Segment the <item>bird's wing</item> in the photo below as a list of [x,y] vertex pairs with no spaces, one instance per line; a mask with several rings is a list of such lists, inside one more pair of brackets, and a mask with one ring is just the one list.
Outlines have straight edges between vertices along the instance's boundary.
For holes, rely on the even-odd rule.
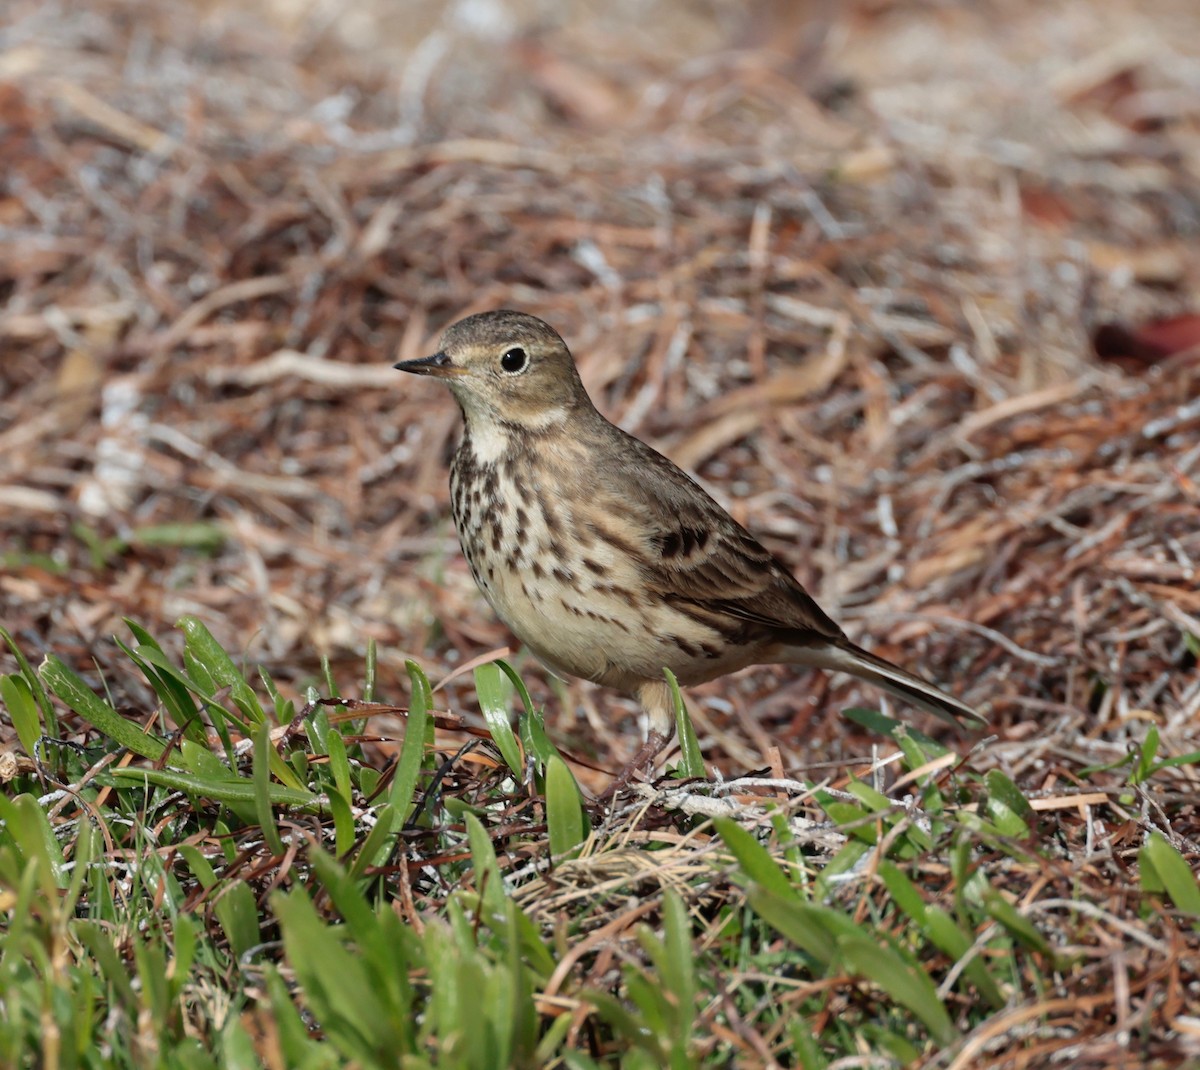
[[625,436],[622,449],[611,451],[598,479],[599,491],[610,509],[625,515],[642,548],[644,584],[678,607],[717,618],[727,617],[731,626],[785,630],[793,642],[840,639],[844,633],[812,599],[788,569],[675,464],[638,440]]
[[679,468],[645,444],[622,435],[621,448],[606,451],[607,461],[597,476],[594,502],[622,521],[623,537],[636,544],[644,586],[678,609],[706,622],[735,641],[765,639],[785,644],[786,662],[849,672],[951,722],[962,720],[987,723],[968,705],[925,680],[855,645],[812,599],[788,569]]

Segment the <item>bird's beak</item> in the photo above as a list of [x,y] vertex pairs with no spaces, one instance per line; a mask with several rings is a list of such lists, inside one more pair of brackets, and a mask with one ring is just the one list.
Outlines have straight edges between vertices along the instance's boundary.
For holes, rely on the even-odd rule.
[[468,374],[467,369],[452,363],[450,357],[444,352],[439,352],[427,357],[396,363],[393,368],[412,373],[446,379],[458,377]]

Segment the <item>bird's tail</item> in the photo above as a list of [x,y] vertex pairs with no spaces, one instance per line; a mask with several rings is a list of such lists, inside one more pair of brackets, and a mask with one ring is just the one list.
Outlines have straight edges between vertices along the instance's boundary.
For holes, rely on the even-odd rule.
[[970,706],[920,677],[844,639],[840,643],[819,648],[819,656],[814,658],[815,649],[793,648],[795,662],[847,673],[875,685],[901,699],[931,713],[952,724],[966,723],[986,726],[987,720]]

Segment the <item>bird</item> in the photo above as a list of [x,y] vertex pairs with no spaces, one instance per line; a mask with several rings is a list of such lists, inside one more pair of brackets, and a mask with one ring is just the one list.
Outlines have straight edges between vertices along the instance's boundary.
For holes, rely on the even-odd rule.
[[504,309],[470,315],[446,328],[433,355],[394,364],[398,370],[441,380],[462,409],[463,433],[450,467],[450,506],[461,547],[476,584],[501,621],[556,676],[586,679],[636,697],[645,713],[646,739],[620,776],[624,779],[652,765],[674,733],[673,695],[664,668],[685,688],[755,664],[785,664],[847,673],[951,723],[987,724],[971,706],[924,679],[855,644],[815,601],[787,567],[679,466],[602,416],[589,397],[567,345],[553,327],[528,313]]

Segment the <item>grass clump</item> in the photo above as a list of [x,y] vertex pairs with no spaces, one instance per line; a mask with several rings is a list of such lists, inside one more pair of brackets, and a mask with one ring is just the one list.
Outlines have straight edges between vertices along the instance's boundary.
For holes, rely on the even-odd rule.
[[[17,669],[0,681],[17,740],[0,809],[0,992],[0,1063],[60,1068],[173,1066],[408,1067],[789,1065],[815,1067],[867,1055],[879,1065],[971,1065],[1018,1056],[1028,1063],[1063,1047],[1100,1051],[1119,1034],[1145,1065],[1166,1065],[1188,1045],[1177,1024],[1195,1012],[1200,901],[1179,781],[1194,775],[1197,755],[1163,756],[1150,733],[1137,757],[1114,767],[1078,765],[1069,789],[1033,794],[977,754],[964,761],[935,742],[867,710],[850,714],[895,744],[887,758],[818,783],[754,776],[721,782],[688,778],[632,787],[607,809],[587,800],[512,668],[499,662],[475,670],[484,729],[435,708],[429,680],[410,663],[411,698],[403,708],[373,701],[374,651],[369,653],[363,699],[338,698],[331,679],[298,710],[263,672],[255,685],[198,620],[185,618],[179,659],[132,621],[128,661],[158,700],[151,716],[131,717],[53,654],[35,671],[6,633]],[[681,703],[689,773],[701,757]],[[405,730],[396,740],[382,726],[398,720]],[[1114,947],[1124,975],[1113,980]]]

